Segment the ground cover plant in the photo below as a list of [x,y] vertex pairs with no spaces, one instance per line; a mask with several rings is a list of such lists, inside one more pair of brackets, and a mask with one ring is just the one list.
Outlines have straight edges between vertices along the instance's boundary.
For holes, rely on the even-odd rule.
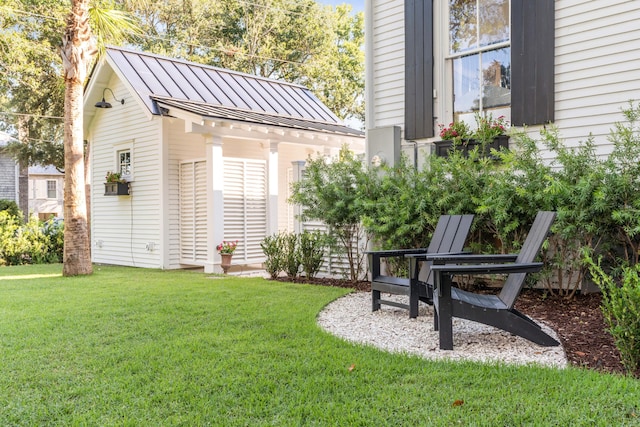
[[547,368],[426,361],[417,357],[386,353],[369,347],[347,343],[320,330],[314,319],[324,305],[349,291],[342,288],[270,281],[259,278],[214,277],[190,271],[168,271],[96,266],[93,276],[62,278],[60,265],[0,267],[0,425],[253,425],[638,425],[640,421],[640,380],[572,368],[561,370]]

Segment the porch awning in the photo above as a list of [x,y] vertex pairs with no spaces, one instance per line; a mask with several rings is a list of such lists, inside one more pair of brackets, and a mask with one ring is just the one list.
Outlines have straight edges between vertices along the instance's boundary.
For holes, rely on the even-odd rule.
[[180,100],[152,95],[152,100],[157,103],[158,107],[166,109],[176,108],[190,113],[202,116],[203,119],[222,120],[226,120],[251,124],[279,127],[304,131],[312,131],[330,134],[339,135],[360,137],[364,136],[364,132],[350,128],[344,125],[334,123],[311,120],[261,112],[250,111],[231,107],[214,105],[195,101]]

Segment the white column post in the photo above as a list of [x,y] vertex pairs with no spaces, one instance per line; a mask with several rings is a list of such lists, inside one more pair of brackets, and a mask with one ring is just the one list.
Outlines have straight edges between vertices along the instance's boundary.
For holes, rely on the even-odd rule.
[[274,234],[278,232],[278,215],[279,173],[279,163],[278,142],[270,142],[270,149],[268,167],[268,228],[268,234]]
[[[302,176],[306,163],[306,161],[292,161],[292,182],[297,182],[301,180]],[[301,233],[303,230],[302,223],[299,218],[302,210],[300,205],[296,204],[293,209],[294,213],[294,233]]]
[[216,247],[224,238],[224,162],[222,148],[222,138],[219,136],[206,136],[207,185],[207,240],[208,252],[207,261],[205,268],[205,273],[222,273],[222,269],[220,265],[221,261],[220,255],[216,252]]

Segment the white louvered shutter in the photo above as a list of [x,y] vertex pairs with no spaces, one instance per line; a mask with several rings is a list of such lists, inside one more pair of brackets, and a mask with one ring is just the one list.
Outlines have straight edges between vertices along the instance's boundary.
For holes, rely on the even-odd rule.
[[265,161],[242,159],[225,158],[224,163],[224,240],[238,240],[238,246],[233,258],[233,263],[260,263],[264,261],[264,255],[260,246],[261,241],[266,237],[267,229],[267,170]]
[[207,259],[207,234],[206,165],[205,161],[184,162],[180,166],[180,254],[181,262],[187,264],[202,265]]

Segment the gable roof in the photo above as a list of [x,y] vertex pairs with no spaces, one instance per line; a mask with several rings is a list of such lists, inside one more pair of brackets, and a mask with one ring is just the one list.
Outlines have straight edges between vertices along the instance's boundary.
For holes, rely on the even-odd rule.
[[313,130],[357,136],[362,136],[363,132],[345,126],[307,87],[206,65],[115,47],[107,47],[106,52],[109,61],[128,82],[153,115],[163,114],[163,106],[175,108],[210,118],[229,119],[308,130]]

